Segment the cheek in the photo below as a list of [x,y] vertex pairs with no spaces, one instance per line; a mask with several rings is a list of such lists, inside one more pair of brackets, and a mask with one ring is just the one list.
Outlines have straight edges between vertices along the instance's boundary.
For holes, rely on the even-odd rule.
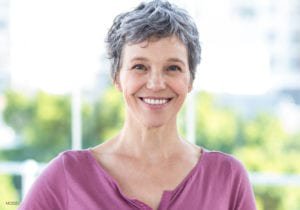
[[190,84],[191,84],[189,80],[184,78],[180,78],[182,79],[179,79],[173,82],[173,86],[172,84],[174,90],[180,95],[185,95],[189,92],[190,88]]
[[120,83],[121,83],[122,88],[124,96],[127,97],[134,95],[142,86],[142,80],[140,80],[140,79],[130,75],[124,75],[121,79]]

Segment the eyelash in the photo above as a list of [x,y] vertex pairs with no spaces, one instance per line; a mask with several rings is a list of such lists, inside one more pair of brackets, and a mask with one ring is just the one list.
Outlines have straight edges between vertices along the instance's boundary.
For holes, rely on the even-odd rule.
[[143,65],[141,64],[137,64],[133,66],[132,69],[141,70],[145,71],[146,69],[147,68]]
[[[180,71],[181,73],[182,69],[178,66],[176,65],[172,65],[167,68],[167,69],[171,71]],[[175,70],[171,70],[171,66],[172,68],[174,67],[177,69]]]
[[[181,72],[182,70],[179,66],[175,65],[170,65],[172,66],[169,66],[168,65],[167,70],[172,71],[179,71]],[[148,69],[142,64],[137,64],[133,66],[132,69],[141,70],[143,70],[144,71]],[[175,69],[171,69],[175,67],[177,69],[173,70]]]

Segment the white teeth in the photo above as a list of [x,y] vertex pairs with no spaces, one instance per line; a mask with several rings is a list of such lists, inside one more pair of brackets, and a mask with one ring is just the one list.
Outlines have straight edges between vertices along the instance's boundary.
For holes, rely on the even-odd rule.
[[143,101],[147,103],[148,104],[155,104],[153,105],[160,104],[164,104],[168,102],[168,100],[166,99],[157,99],[143,98]]

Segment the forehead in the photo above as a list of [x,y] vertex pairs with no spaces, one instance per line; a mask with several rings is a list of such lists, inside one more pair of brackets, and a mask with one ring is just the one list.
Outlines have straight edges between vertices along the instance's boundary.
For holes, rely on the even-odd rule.
[[172,58],[177,58],[182,60],[187,63],[188,58],[188,54],[186,46],[175,36],[172,36],[163,38],[155,39],[149,39],[140,43],[134,44],[125,44],[124,48],[123,49],[123,61],[136,57],[140,57],[141,56],[145,57],[149,59],[162,60]]

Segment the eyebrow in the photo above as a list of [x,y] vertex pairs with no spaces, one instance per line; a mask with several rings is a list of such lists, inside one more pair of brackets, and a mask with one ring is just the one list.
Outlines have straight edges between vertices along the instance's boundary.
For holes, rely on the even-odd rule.
[[130,60],[133,61],[137,60],[140,61],[147,61],[149,60],[145,57],[134,57]]
[[[184,61],[178,58],[170,58],[166,60],[169,62],[178,62],[184,65],[186,65]],[[145,57],[135,57],[130,60],[132,61],[137,61],[135,60],[140,61],[148,61],[150,60]]]
[[178,62],[182,64],[182,65],[186,65],[185,62],[178,58],[169,58],[168,61],[174,62]]

